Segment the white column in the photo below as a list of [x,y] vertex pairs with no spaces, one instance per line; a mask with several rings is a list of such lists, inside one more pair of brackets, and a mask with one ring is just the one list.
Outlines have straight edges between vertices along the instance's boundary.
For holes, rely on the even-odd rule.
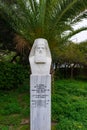
[[30,130],[51,130],[51,77],[50,73],[49,75],[36,75],[32,74],[30,77]]
[[42,38],[39,38],[35,40],[31,50],[29,58],[31,70],[30,83],[30,130],[51,130],[51,77],[50,72],[51,64],[52,58],[51,60],[51,55],[47,40]]

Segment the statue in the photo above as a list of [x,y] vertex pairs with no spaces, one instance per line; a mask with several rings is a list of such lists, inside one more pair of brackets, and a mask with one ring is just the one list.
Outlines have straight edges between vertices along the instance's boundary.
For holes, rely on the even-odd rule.
[[29,58],[31,69],[31,73],[37,75],[35,74],[39,74],[43,75],[44,74],[45,75],[50,74],[51,60],[51,54],[49,49],[47,40],[42,38],[39,38],[35,40],[32,48],[30,54]]
[[30,81],[30,130],[51,130],[51,76],[50,72],[51,64],[51,54],[49,49],[47,40],[42,38],[39,38],[35,40],[32,48],[30,54],[29,58],[31,70]]

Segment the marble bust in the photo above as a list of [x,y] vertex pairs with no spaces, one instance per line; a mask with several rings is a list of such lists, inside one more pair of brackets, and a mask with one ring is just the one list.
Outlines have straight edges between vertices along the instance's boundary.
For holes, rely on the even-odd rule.
[[32,75],[33,74],[39,74],[43,75],[44,74],[45,75],[50,74],[51,60],[51,56],[50,49],[49,49],[47,40],[42,38],[39,38],[35,40],[32,48],[30,54],[29,58],[31,70]]

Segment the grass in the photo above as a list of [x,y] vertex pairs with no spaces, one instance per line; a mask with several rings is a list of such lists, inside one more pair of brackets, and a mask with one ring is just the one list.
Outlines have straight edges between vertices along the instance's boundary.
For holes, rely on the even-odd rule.
[[[54,89],[52,96],[52,125],[52,130],[87,130],[87,82],[83,81],[69,80],[57,80],[56,82],[55,80],[53,91]],[[29,115],[30,111],[29,100],[29,84],[27,81],[24,85],[19,88],[15,90],[9,91],[0,91],[0,130],[29,130]]]
[[58,124],[56,128],[56,129],[61,130],[87,130],[87,82],[71,80],[59,80],[61,81],[56,81],[55,84],[54,94],[52,96],[52,120],[58,122]]

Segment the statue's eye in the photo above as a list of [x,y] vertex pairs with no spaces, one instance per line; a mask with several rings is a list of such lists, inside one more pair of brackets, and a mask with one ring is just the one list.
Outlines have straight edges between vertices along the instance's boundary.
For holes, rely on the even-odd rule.
[[40,47],[37,48],[40,49]]

